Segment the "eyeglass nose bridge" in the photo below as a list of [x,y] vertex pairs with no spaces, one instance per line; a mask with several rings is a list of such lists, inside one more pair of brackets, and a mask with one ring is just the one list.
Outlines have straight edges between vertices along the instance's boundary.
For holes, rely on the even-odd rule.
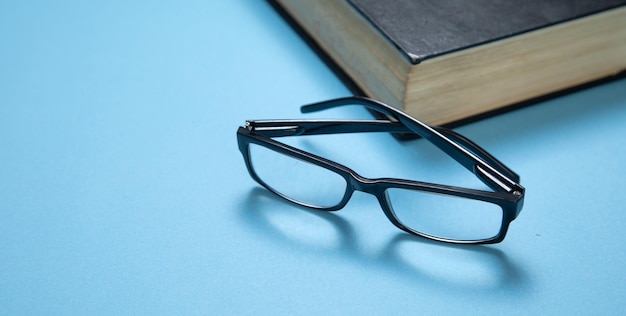
[[349,195],[351,195],[355,190],[373,195],[378,201],[383,212],[390,222],[401,229],[411,233],[411,231],[398,221],[394,215],[389,205],[386,201],[384,196],[385,186],[381,180],[382,179],[372,179],[366,178],[355,173],[351,172],[349,176],[348,184],[351,188]]
[[378,182],[377,180],[367,178],[355,173],[350,173],[349,184],[353,191],[358,191],[371,194],[377,196],[377,192],[379,191]]

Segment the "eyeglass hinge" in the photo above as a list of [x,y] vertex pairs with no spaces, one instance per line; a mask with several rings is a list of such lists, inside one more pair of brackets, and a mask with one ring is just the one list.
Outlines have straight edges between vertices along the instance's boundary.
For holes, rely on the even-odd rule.
[[[475,167],[476,175],[493,189],[498,191],[502,191],[511,193],[517,196],[522,196],[524,193],[524,188],[518,184],[499,173],[498,172],[492,173],[484,169],[477,165]],[[496,188],[495,186],[490,184],[495,184]]]
[[257,126],[254,121],[246,121],[244,126],[247,130],[260,133],[267,136],[271,137],[286,136],[296,136],[302,134],[305,130],[304,128],[296,125],[292,126]]

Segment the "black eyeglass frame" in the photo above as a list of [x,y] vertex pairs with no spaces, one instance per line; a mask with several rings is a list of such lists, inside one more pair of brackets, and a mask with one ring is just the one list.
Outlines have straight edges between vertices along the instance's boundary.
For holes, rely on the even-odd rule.
[[[519,214],[523,206],[525,190],[519,183],[519,176],[476,144],[452,130],[425,124],[384,103],[362,97],[350,97],[316,103],[302,106],[301,111],[305,113],[346,105],[361,105],[386,115],[393,120],[263,120],[247,121],[245,127],[239,127],[237,134],[238,145],[249,173],[254,180],[270,191],[295,204],[324,211],[335,211],[344,207],[356,190],[372,194],[377,198],[386,217],[398,228],[411,234],[439,241],[453,243],[482,244],[498,243],[504,239],[510,224]],[[411,180],[388,178],[373,179],[362,177],[350,168],[327,159],[272,139],[274,137],[347,133],[358,132],[414,133],[431,142],[473,173],[495,192]],[[497,235],[491,238],[475,240],[460,240],[443,238],[422,233],[405,226],[397,219],[385,193],[388,188],[399,188],[478,200],[499,205],[503,212],[501,227]],[[262,146],[274,151],[321,167],[340,175],[347,183],[346,190],[340,203],[329,207],[321,207],[307,204],[284,195],[265,183],[255,172],[250,158],[249,147],[251,143]]]

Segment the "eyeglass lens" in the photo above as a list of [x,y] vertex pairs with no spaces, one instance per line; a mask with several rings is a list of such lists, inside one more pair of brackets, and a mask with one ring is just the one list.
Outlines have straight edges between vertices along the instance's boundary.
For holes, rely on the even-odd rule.
[[386,198],[398,221],[411,230],[439,238],[468,241],[473,241],[493,238],[498,234],[502,226],[503,214],[502,208],[498,205],[477,200],[400,188],[390,188],[385,191]]
[[276,193],[292,201],[309,206],[324,208],[336,206],[341,202],[347,189],[347,184],[344,178],[338,174],[325,168],[277,152],[255,144],[250,144],[249,151],[252,166],[259,179],[272,189]]

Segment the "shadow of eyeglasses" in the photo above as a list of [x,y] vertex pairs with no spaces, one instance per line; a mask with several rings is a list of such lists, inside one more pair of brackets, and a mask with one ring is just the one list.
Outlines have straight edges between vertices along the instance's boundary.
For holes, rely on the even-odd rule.
[[[338,256],[364,265],[377,267],[410,282],[444,287],[448,290],[454,289],[466,292],[470,289],[473,293],[484,291],[514,291],[517,295],[526,287],[521,285],[528,281],[522,271],[500,250],[482,245],[459,245],[442,243],[399,232],[375,255],[360,249],[358,239],[351,224],[336,213],[312,210],[288,203],[262,188],[256,187],[250,191],[240,207],[240,216],[245,223],[264,235],[289,246],[294,250],[321,253],[331,256]],[[288,204],[288,208],[281,207]]]

